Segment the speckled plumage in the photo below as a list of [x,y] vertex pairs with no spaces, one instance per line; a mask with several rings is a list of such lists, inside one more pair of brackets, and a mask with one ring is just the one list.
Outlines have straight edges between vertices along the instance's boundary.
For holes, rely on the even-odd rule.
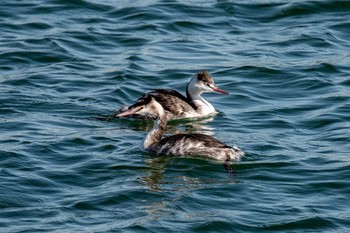
[[167,89],[156,89],[148,94],[152,95],[160,104],[161,104],[168,115],[168,119],[184,118],[189,117],[194,117],[197,115],[193,112],[195,112],[197,108],[197,106],[193,104],[193,102],[188,101],[188,99],[175,90]]
[[[143,145],[145,150],[159,155],[180,156],[205,157],[221,161],[238,161],[245,154],[237,147],[231,147],[211,136],[203,134],[178,134],[162,138],[166,127],[167,121],[165,110],[152,95],[146,94],[137,101],[134,105],[129,108],[129,112],[120,114],[123,115],[128,115],[137,113],[142,115],[146,115],[154,120],[154,128],[147,134]],[[224,166],[229,170],[228,165]]]
[[162,154],[176,156],[183,156],[204,157],[213,158],[211,159],[226,161],[238,161],[241,156],[241,151],[237,148],[231,147],[208,135],[202,134],[179,134],[163,138],[158,142],[154,143],[151,147],[152,151],[157,154],[162,155]]

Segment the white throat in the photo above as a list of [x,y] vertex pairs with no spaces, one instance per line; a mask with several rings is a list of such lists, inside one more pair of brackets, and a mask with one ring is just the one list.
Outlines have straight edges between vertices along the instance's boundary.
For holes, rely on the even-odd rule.
[[187,87],[187,98],[189,98],[194,104],[197,108],[196,112],[201,115],[206,115],[211,114],[216,112],[214,107],[209,102],[204,99],[201,95],[204,91],[196,81],[197,80],[196,78],[192,78]]

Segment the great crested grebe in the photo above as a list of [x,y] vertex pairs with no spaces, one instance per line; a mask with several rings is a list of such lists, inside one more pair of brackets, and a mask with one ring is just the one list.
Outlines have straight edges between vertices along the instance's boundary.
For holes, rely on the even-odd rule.
[[148,152],[154,153],[158,155],[205,157],[225,162],[225,167],[229,173],[233,172],[228,161],[238,161],[245,154],[237,147],[231,147],[208,135],[202,134],[178,134],[162,138],[165,130],[168,119],[167,119],[165,110],[159,102],[151,94],[145,94],[133,105],[127,109],[129,110],[117,115],[121,117],[136,114],[145,115],[153,119],[154,123],[153,129],[146,136],[143,143],[143,149]]
[[[216,113],[215,108],[207,101],[200,95],[204,92],[215,92],[228,95],[229,93],[221,89],[215,85],[213,79],[207,71],[203,71],[196,74],[189,82],[186,88],[186,97],[174,90],[168,89],[155,89],[148,94],[154,97],[157,102],[162,105],[164,109],[167,116],[168,120],[172,120],[184,118],[194,118],[207,116]],[[119,110],[119,113],[124,112],[128,110],[127,105]],[[140,113],[135,113],[135,117],[140,117]],[[149,118],[148,116],[142,115],[141,119],[142,118]],[[123,116],[123,114],[119,114],[117,116]]]

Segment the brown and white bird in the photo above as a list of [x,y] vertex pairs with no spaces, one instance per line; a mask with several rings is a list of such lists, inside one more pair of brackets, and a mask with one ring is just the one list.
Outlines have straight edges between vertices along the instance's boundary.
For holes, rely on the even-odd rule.
[[133,105],[128,108],[128,110],[117,115],[120,117],[136,114],[149,117],[155,122],[153,128],[144,139],[143,146],[144,151],[153,153],[159,155],[180,156],[203,157],[225,162],[225,167],[230,174],[232,170],[229,164],[230,161],[238,161],[244,156],[244,152],[237,147],[231,147],[208,135],[202,134],[178,134],[162,138],[167,124],[166,111],[153,95],[149,94],[145,94]]
[[[200,95],[205,92],[214,92],[228,95],[229,93],[221,89],[215,85],[213,79],[207,71],[203,71],[198,73],[191,79],[187,85],[186,90],[186,97],[180,93],[174,90],[168,89],[155,89],[148,94],[152,96],[159,104],[163,106],[168,120],[173,120],[185,118],[197,118],[212,115],[217,113],[215,109],[212,104],[211,104]],[[119,113],[126,112],[128,109],[127,105],[119,110]],[[137,112],[133,115],[139,118],[150,118],[143,115],[142,117]],[[124,116],[120,114],[117,116]]]

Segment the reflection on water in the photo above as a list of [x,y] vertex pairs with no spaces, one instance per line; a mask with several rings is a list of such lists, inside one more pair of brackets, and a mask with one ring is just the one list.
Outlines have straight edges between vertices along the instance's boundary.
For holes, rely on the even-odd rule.
[[[182,210],[179,206],[183,205],[183,201],[191,197],[193,193],[202,190],[211,190],[215,187],[224,187],[234,185],[237,183],[236,177],[226,173],[222,166],[218,167],[222,169],[222,173],[209,172],[218,164],[199,159],[183,158],[155,157],[145,159],[147,169],[144,170],[140,179],[142,184],[146,186],[150,191],[160,194],[167,194],[164,198],[154,200],[143,203],[142,209],[149,214],[145,220],[146,222],[155,220],[166,217],[171,217],[172,215],[182,213]],[[193,216],[186,214],[185,218],[192,218]],[[222,174],[219,178],[215,175]],[[190,163],[194,161],[195,159],[197,163]],[[198,176],[199,172],[203,175]],[[199,163],[199,166],[195,165]],[[208,166],[202,166],[206,164]]]
[[[145,159],[145,163],[147,164],[147,169],[144,170],[144,174],[141,178],[141,182],[147,186],[151,190],[156,192],[169,191],[188,191],[200,188],[214,184],[232,184],[236,183],[235,175],[227,174],[220,162],[202,159],[183,157],[175,157],[155,156]],[[222,169],[223,179],[218,179],[208,174],[208,177],[203,176],[200,178],[196,176],[197,172],[203,172],[208,173],[207,167]],[[177,174],[170,176],[166,171],[169,170],[175,170]],[[189,162],[194,160],[198,163],[200,163],[198,167]],[[205,166],[201,166],[202,163]]]
[[159,187],[163,181],[164,177],[164,173],[167,161],[168,161],[172,158],[166,157],[155,157],[157,158],[152,158],[146,159],[147,169],[143,172],[146,173],[143,177],[142,175],[141,181],[153,191],[161,191],[161,188]]
[[[215,115],[211,115],[206,117],[200,118],[196,118],[176,120],[168,122],[167,127],[165,134],[169,134],[192,133],[200,133],[209,135],[213,136],[215,132],[213,131],[216,129],[210,126],[206,125],[214,120]],[[149,120],[142,120],[135,118],[117,118],[113,116],[97,117],[98,120],[111,121],[119,122],[125,124],[126,124],[134,130],[139,131],[150,131],[153,127],[153,121]]]
[[[215,116],[210,116],[205,118],[200,118],[187,120],[170,122],[168,125],[169,130],[166,130],[172,134],[185,133],[200,133],[209,135],[213,136],[215,128],[207,125],[205,125],[213,121]],[[170,130],[175,128],[176,127],[180,127],[180,131],[175,131],[174,133]]]

